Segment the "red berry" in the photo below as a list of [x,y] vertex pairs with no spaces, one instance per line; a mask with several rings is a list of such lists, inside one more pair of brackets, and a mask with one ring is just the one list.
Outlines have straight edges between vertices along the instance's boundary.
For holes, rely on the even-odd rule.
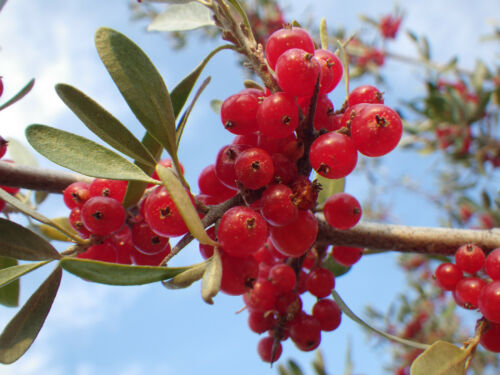
[[[168,158],[164,159],[160,159],[162,160],[158,161],[157,165],[161,165],[165,167],[166,168],[170,168],[175,169],[175,168],[172,163],[172,160]],[[161,180],[160,179],[156,171],[157,170],[155,170],[152,175],[152,178],[157,180]],[[184,174],[184,169],[181,163],[180,165],[180,169],[182,174]]]
[[487,329],[482,335],[480,341],[481,345],[486,349],[492,352],[500,353],[500,324],[496,324],[491,322],[488,322],[489,327]]
[[[277,361],[280,357],[282,353],[282,346],[279,340],[276,340],[272,337],[268,336],[261,339],[258,344],[258,353],[262,360],[266,362],[272,363]],[[275,351],[273,356],[273,346]]]
[[70,224],[79,234],[82,238],[88,238],[91,234],[91,232],[87,229],[83,223],[81,216],[81,209],[80,207],[76,207],[72,209],[68,219]]
[[274,266],[270,269],[269,274],[269,280],[276,286],[277,290],[281,293],[291,292],[294,288],[296,284],[296,275],[294,270],[287,264],[282,263]]
[[277,226],[287,225],[293,221],[298,217],[298,208],[293,202],[293,191],[288,186],[280,184],[268,186],[263,193],[261,199],[261,212],[266,221],[272,225]]
[[281,184],[290,184],[298,175],[298,168],[296,163],[288,158],[282,154],[277,153],[270,156],[273,162],[274,170],[273,182]]
[[321,341],[321,327],[319,322],[313,317],[304,313],[303,315],[294,320],[291,325],[290,332],[290,336],[292,340],[299,349],[303,351],[311,351],[317,348]]
[[134,246],[141,252],[148,255],[152,255],[163,252],[169,247],[169,237],[161,236],[151,230],[150,226],[145,222],[143,221],[138,223],[134,224],[131,230],[131,239]]
[[362,256],[364,252],[362,248],[353,247],[337,246],[333,246],[331,254],[335,261],[340,264],[344,266],[349,267],[356,263]]
[[234,190],[238,190],[236,182],[237,179],[236,174],[234,167],[236,161],[240,153],[250,147],[247,145],[236,144],[233,144],[222,147],[219,151],[216,158],[215,167],[215,173],[217,177],[224,185]]
[[270,281],[266,279],[258,279],[254,284],[251,290],[247,292],[245,300],[247,307],[251,310],[255,310],[266,311],[271,310],[274,306],[278,295],[278,291],[275,285]]
[[[207,259],[211,257],[212,256],[214,251],[214,247],[210,245],[207,245],[199,243],[199,247],[200,253],[203,258],[203,259]],[[215,233],[215,226],[212,226],[206,230],[207,235],[213,240],[216,240]]]
[[297,127],[299,122],[299,115],[298,108],[293,98],[282,92],[277,92],[264,99],[257,113],[257,120],[261,134],[271,138],[284,138],[291,135]]
[[266,241],[268,234],[268,226],[266,222],[260,214],[250,208],[243,206],[236,206],[226,211],[220,220],[217,231],[217,238],[224,252],[232,256],[239,257],[247,257],[260,248]]
[[275,68],[276,75],[278,83],[284,92],[297,97],[312,95],[317,81],[320,76],[321,68],[319,61],[314,58],[313,54],[298,48],[293,48],[284,52],[278,59]]
[[91,197],[99,196],[112,198],[118,201],[118,202],[122,202],[125,195],[128,184],[128,181],[120,180],[113,180],[103,179],[97,178],[90,183],[89,189]]
[[480,311],[485,318],[490,321],[494,323],[500,324],[500,281],[493,281],[482,288],[479,297],[478,304]]
[[389,14],[389,15],[384,16],[380,21],[379,27],[381,33],[384,38],[389,38],[393,39],[395,38],[402,20],[402,18],[401,17],[397,17]]
[[455,262],[458,267],[464,272],[473,274],[477,272],[483,268],[485,261],[485,255],[482,249],[475,245],[471,244],[467,244],[459,247],[455,254]]
[[441,263],[435,271],[435,275],[437,283],[442,289],[451,291],[454,290],[457,284],[463,277],[462,271],[453,263]]
[[336,302],[330,299],[322,299],[317,301],[313,307],[312,313],[314,318],[319,322],[322,331],[333,331],[340,325],[341,321],[341,317],[342,313]]
[[254,332],[260,334],[265,332],[271,329],[276,325],[277,321],[272,313],[268,313],[264,311],[253,310],[249,312],[248,321],[249,328]]
[[275,248],[281,253],[287,256],[298,257],[304,254],[315,242],[318,231],[318,223],[316,217],[308,210],[299,210],[298,216],[296,220],[287,225],[279,227],[270,227],[270,238]]
[[322,94],[326,94],[332,91],[338,84],[342,78],[343,73],[343,69],[342,64],[339,58],[332,52],[328,50],[322,49],[316,49],[314,53],[314,57],[320,62],[321,68],[320,88],[319,93]]
[[335,285],[335,278],[332,272],[324,268],[319,267],[310,272],[306,280],[306,287],[309,292],[318,298],[322,298],[328,296],[331,292]]
[[125,211],[121,203],[116,200],[111,198],[98,196],[88,199],[83,205],[81,209],[81,216],[83,223],[88,230],[94,234],[101,235],[107,235],[117,231],[122,227],[125,221],[126,215]]
[[357,224],[361,217],[362,211],[361,207],[357,199],[349,194],[345,193],[338,193],[329,197],[325,203],[323,211],[327,222],[334,228],[342,230],[350,229]]
[[78,258],[89,259],[105,262],[116,263],[117,259],[117,252],[115,247],[111,243],[105,243],[93,245],[89,247],[86,251],[77,255]]
[[368,104],[362,110],[359,116],[355,116],[351,122],[351,137],[359,152],[367,156],[375,157],[385,155],[394,149],[397,145],[402,135],[402,123],[398,114],[390,108],[382,104]]
[[458,301],[460,306],[470,309],[476,309],[478,306],[478,299],[482,288],[486,285],[486,281],[480,278],[474,277],[468,277],[460,280],[457,284],[454,291],[454,295]]
[[340,133],[330,132],[318,137],[313,143],[311,147],[309,157],[312,166],[321,176],[331,179],[335,179],[345,177],[353,171],[357,163],[357,151],[352,139]]
[[[0,136],[0,158],[1,158],[6,154],[8,146],[8,141],[4,139],[4,138]],[[1,82],[0,84],[0,97],[1,95]],[[1,81],[1,76],[0,78],[0,83]]]
[[369,85],[363,85],[356,88],[349,94],[348,101],[348,105],[351,106],[362,103],[377,104],[384,104],[383,93],[379,91],[376,87]]
[[225,128],[232,133],[239,135],[250,134],[256,132],[258,128],[256,121],[256,114],[262,99],[254,95],[246,93],[239,93],[231,96],[222,103],[221,110],[221,120]]
[[222,251],[221,252],[222,270],[221,291],[230,295],[241,295],[251,288],[257,278],[258,272],[258,265],[253,257],[239,258],[228,255]]
[[485,263],[485,270],[489,277],[490,277],[494,280],[500,280],[500,248],[497,248],[490,252],[486,258]]
[[68,208],[72,209],[76,207],[82,207],[83,205],[91,196],[89,188],[89,184],[82,182],[75,182],[66,187],[63,192],[63,198],[64,202]]
[[255,147],[243,151],[238,157],[234,166],[237,179],[245,188],[256,190],[270,183],[274,175],[274,165],[271,157],[265,150]]
[[278,59],[282,53],[291,48],[300,48],[310,53],[314,53],[314,43],[308,32],[301,28],[295,27],[291,27],[278,30],[271,34],[268,39],[265,46],[265,53],[266,59],[270,67],[274,70]]
[[198,178],[198,186],[201,193],[208,195],[213,198],[213,204],[221,203],[237,194],[236,191],[229,188],[220,181],[215,172],[215,165],[209,165],[203,169]]
[[158,253],[152,254],[146,254],[137,250],[135,247],[131,249],[131,257],[136,265],[147,266],[159,266],[165,257],[169,254],[171,249],[169,244],[163,251]]
[[[325,95],[319,95],[316,104],[316,110],[314,116],[313,124],[315,129],[319,131],[323,129],[329,131],[333,130],[334,126],[333,122],[334,116],[334,107],[330,99]],[[309,112],[311,97],[303,97],[298,100],[300,106],[303,113],[307,116]]]

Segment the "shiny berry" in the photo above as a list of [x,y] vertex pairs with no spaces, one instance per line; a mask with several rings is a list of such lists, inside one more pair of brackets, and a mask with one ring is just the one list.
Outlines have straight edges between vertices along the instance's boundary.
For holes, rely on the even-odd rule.
[[310,53],[298,48],[293,48],[286,51],[278,58],[275,69],[277,80],[279,85],[285,93],[298,97],[305,96],[309,96],[313,94],[315,86],[321,72],[321,67],[319,61]]
[[362,103],[377,104],[384,104],[383,93],[379,91],[376,87],[369,85],[364,85],[356,87],[349,95],[348,100],[348,105],[351,106]]
[[231,96],[222,103],[221,110],[221,120],[226,130],[227,130],[234,134],[241,135],[254,133],[259,129],[256,120],[256,116],[260,103],[261,99],[254,95],[242,93],[238,93]]
[[237,179],[245,188],[255,190],[265,186],[270,183],[274,175],[274,166],[272,158],[266,151],[260,148],[254,147],[244,150],[238,157],[234,166]]
[[125,211],[121,203],[114,199],[107,197],[98,196],[88,199],[83,205],[81,209],[81,216],[83,223],[88,230],[94,234],[101,235],[107,235],[117,231],[122,227],[125,221],[126,215]]
[[482,288],[486,285],[486,281],[480,278],[476,277],[468,277],[460,280],[457,284],[454,291],[454,295],[458,301],[461,306],[470,309],[476,309],[478,306],[478,299]]
[[[279,340],[275,340],[273,337],[269,336],[263,338],[259,341],[257,350],[259,355],[264,362],[272,363],[277,361],[280,357],[282,353],[282,346]],[[274,356],[273,353],[273,347],[274,349]]]
[[500,280],[500,248],[497,248],[490,252],[486,258],[485,263],[485,270],[489,277],[490,277],[494,280]]
[[435,271],[435,277],[438,284],[442,289],[451,291],[454,290],[457,284],[463,277],[463,273],[455,264],[451,263],[441,263]]
[[354,247],[338,246],[334,246],[331,253],[333,258],[338,263],[344,266],[349,267],[359,261],[362,256],[364,251],[362,248]]
[[473,274],[477,272],[483,268],[485,261],[486,256],[481,248],[475,245],[471,244],[467,244],[459,247],[455,254],[455,264],[464,272]]
[[357,163],[357,151],[352,139],[340,133],[330,132],[318,137],[313,143],[310,150],[309,159],[314,170],[324,177],[331,179],[335,179],[345,177],[353,171]]
[[300,48],[310,53],[314,53],[314,43],[308,32],[301,28],[297,27],[291,27],[278,30],[271,34],[268,39],[265,46],[265,53],[266,59],[270,67],[274,70],[278,59],[286,50],[293,48]]
[[342,64],[339,58],[332,52],[328,50],[322,49],[316,49],[314,53],[314,57],[320,62],[321,68],[320,88],[319,91],[320,94],[326,94],[332,91],[338,84],[342,78],[343,73],[343,69]]
[[340,325],[341,321],[341,317],[342,313],[336,302],[330,299],[320,299],[314,304],[312,312],[313,317],[319,322],[322,331],[333,331]]
[[264,99],[257,113],[257,120],[260,132],[264,135],[271,138],[284,138],[291,135],[297,127],[299,122],[299,115],[298,108],[293,98],[285,93],[281,92],[277,92]]
[[268,223],[275,226],[281,226],[289,224],[298,217],[298,208],[293,201],[293,191],[288,186],[281,184],[276,184],[268,187],[263,193],[261,199],[261,214]]
[[68,208],[72,209],[76,207],[82,207],[83,205],[91,196],[89,189],[89,184],[82,182],[74,182],[64,189],[63,194],[63,199],[65,204]]
[[319,267],[310,272],[306,280],[306,287],[309,292],[319,298],[327,297],[335,286],[335,278],[332,272],[327,269]]
[[338,193],[329,197],[325,203],[323,210],[326,221],[334,228],[342,230],[350,229],[358,223],[361,217],[362,211],[361,207],[357,199],[351,195],[346,193]]
[[494,323],[500,324],[500,281],[493,281],[482,288],[479,295],[478,304],[480,311],[486,319]]

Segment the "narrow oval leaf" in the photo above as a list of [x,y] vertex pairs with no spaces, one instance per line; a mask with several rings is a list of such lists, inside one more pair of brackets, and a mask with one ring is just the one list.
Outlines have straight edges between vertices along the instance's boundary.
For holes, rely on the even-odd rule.
[[9,100],[0,106],[0,111],[15,103],[21,99],[30,92],[34,85],[36,79],[32,79],[13,97]]
[[80,136],[62,130],[39,124],[35,124],[29,126],[26,130],[26,137],[31,146],[41,154],[50,160],[59,165],[88,176],[101,178],[125,180],[133,180],[156,183],[148,176],[138,167],[126,159],[110,150],[92,141]]
[[41,237],[30,230],[14,222],[0,218],[0,255],[22,260],[36,260],[59,259],[60,255],[53,246]]
[[44,262],[31,263],[13,266],[6,268],[0,270],[0,287],[4,286],[8,284],[26,274],[46,264],[51,261],[42,261]]
[[321,48],[324,49],[328,49],[328,36],[326,20],[327,19],[323,18],[320,21],[320,36]]
[[214,246],[218,246],[218,244],[210,238],[206,232],[195,208],[189,196],[184,187],[170,169],[159,165],[156,168],[157,173],[167,189],[174,203],[185,222],[190,232],[200,243]]
[[144,52],[133,42],[124,35],[114,30],[107,28],[98,28],[95,37],[95,42],[99,56],[128,105],[138,119],[145,128],[168,152],[174,159],[175,149],[175,118],[170,97],[166,86],[161,76]]
[[150,153],[134,135],[117,119],[96,102],[77,89],[69,85],[59,83],[56,87],[56,92],[63,101],[87,127],[105,142],[117,150],[137,161],[153,166],[157,163]]
[[26,147],[25,145],[13,138],[8,138],[8,149],[10,158],[17,164],[35,167],[39,164],[37,161],[31,150]]
[[[59,230],[50,225],[42,224],[37,227],[41,233],[49,239],[58,241],[69,242],[73,242],[72,238],[69,237]],[[57,224],[60,228],[64,228],[66,232],[72,233],[73,237],[80,235],[73,228],[69,223],[68,217],[60,217],[51,219],[52,222]]]
[[389,334],[379,330],[373,327],[365,322],[353,313],[341,298],[338,293],[334,290],[332,290],[332,295],[334,299],[344,314],[345,314],[351,319],[359,324],[364,327],[375,333],[392,341],[412,347],[419,349],[425,349],[429,348],[429,345],[424,344],[408,340],[395,336]]
[[7,364],[13,363],[23,355],[29,348],[36,338],[46,319],[58,290],[62,274],[62,269],[58,266],[52,273],[28,300],[25,304],[7,325],[0,336],[0,363]]
[[190,286],[195,282],[202,278],[208,265],[208,262],[202,262],[204,263],[197,264],[190,267],[185,271],[181,273],[174,277],[170,280],[162,282],[163,286],[164,286],[168,289],[181,289],[186,288]]
[[321,266],[331,271],[335,276],[335,277],[339,277],[345,274],[350,271],[351,267],[344,266],[335,261],[331,255],[329,254],[322,263]]
[[410,371],[410,375],[465,375],[466,373],[465,363],[467,359],[467,352],[448,342],[442,341],[438,341],[434,343],[419,356],[415,360],[411,366]]
[[89,281],[105,284],[114,285],[139,285],[151,283],[171,278],[188,269],[187,267],[168,268],[164,267],[142,266],[136,266],[102,262],[84,259],[63,257],[60,262],[62,268],[69,272]]
[[213,297],[215,297],[220,290],[222,274],[222,264],[219,252],[215,249],[213,254],[203,275],[202,284],[201,294],[204,301],[209,304],[213,304]]
[[6,190],[0,189],[0,198],[21,212],[43,223],[47,224],[51,223],[49,219],[36,211],[29,206],[5,191]]
[[212,14],[209,8],[197,2],[191,2],[183,4],[174,4],[169,6],[166,10],[155,17],[147,29],[149,31],[183,31],[190,30],[206,26],[215,26],[215,22],[212,18]]
[[175,87],[172,91],[170,95],[175,118],[177,118],[186,102],[197,80],[205,67],[212,57],[220,51],[227,49],[231,49],[234,47],[231,45],[223,45],[218,47],[209,53],[202,62]]
[[328,179],[316,173],[315,179],[321,184],[321,189],[318,195],[317,202],[320,208],[322,208],[327,199],[332,195],[338,193],[343,192],[345,188],[345,178],[337,179]]
[[[15,280],[0,288],[0,304],[9,307],[17,307],[19,304],[19,296],[20,284],[19,280]],[[17,260],[9,257],[0,257],[0,269],[16,266],[19,262]]]

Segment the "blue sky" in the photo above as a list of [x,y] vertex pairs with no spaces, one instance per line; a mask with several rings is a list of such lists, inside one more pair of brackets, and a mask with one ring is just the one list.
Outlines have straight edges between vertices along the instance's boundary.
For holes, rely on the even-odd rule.
[[[243,306],[241,298],[222,295],[216,297],[214,306],[208,306],[200,299],[199,284],[182,291],[165,290],[160,284],[138,287],[111,287],[88,283],[65,273],[61,288],[45,326],[30,351],[14,365],[0,367],[0,374],[88,375],[101,374],[139,375],[207,373],[272,374],[278,373],[261,362],[256,352],[258,337],[247,329],[246,313],[234,315]],[[92,97],[140,135],[141,129],[123,101],[97,56],[92,36],[99,26],[112,27],[126,34],[143,48],[158,68],[171,88],[220,42],[204,43],[194,37],[186,50],[172,51],[166,39],[160,33],[145,33],[145,23],[131,22],[127,2],[122,0],[94,1],[47,1],[9,0],[0,14],[0,71],[5,83],[5,97],[9,97],[33,77],[37,80],[33,91],[22,102],[0,113],[0,135],[24,141],[24,127],[32,123],[43,123],[93,138],[58,98],[53,88],[59,82],[72,84]],[[500,13],[500,4],[494,0],[477,2],[448,0],[439,2],[426,1],[399,1],[407,13],[403,27],[429,36],[436,60],[444,62],[452,55],[459,55],[462,66],[472,69],[476,55],[491,61],[498,52],[491,44],[478,44],[478,37],[492,30],[485,21]],[[241,89],[244,76],[231,52],[225,51],[214,58],[202,76],[212,75],[212,82],[201,98],[183,137],[180,158],[186,169],[187,180],[194,186],[199,173],[223,145],[230,142],[231,136],[224,131],[217,116],[208,106],[211,99],[223,99]],[[404,290],[404,277],[393,265],[394,255],[365,257],[347,276],[337,280],[337,290],[354,310],[362,315],[364,306],[371,304],[385,311],[397,292]],[[321,347],[331,374],[342,374],[347,340],[351,341],[355,374],[383,375],[383,360],[388,358],[381,349],[377,351],[355,324],[345,318],[338,331],[324,335]],[[359,27],[358,13],[381,16],[393,8],[393,2],[353,1],[282,1],[291,16],[299,20],[308,12],[318,18],[325,16],[329,25],[345,25],[350,32]],[[419,196],[397,193],[390,196],[398,222],[413,225],[436,225],[438,213]],[[397,105],[399,99],[417,95],[422,89],[416,78],[422,73],[416,68],[403,68],[397,63],[388,63],[386,99],[390,105]],[[423,177],[431,171],[435,158],[415,159],[414,155],[398,152],[384,158],[387,173],[408,173],[428,187],[433,183]],[[25,300],[50,271],[50,266],[23,278],[21,299]],[[314,354],[299,352],[287,341],[282,358],[295,358],[309,371],[309,364]],[[59,196],[54,196],[41,209],[50,217],[68,215]],[[197,247],[191,245],[176,260],[176,264],[189,264],[199,261]],[[354,177],[347,182],[347,191],[361,197],[367,194],[362,179]],[[391,46],[391,50],[403,54],[413,54],[413,48],[403,36]],[[16,310],[1,308],[0,323],[5,325]],[[341,106],[344,94],[335,92],[335,106]],[[40,157],[39,164],[44,167],[57,167]]]

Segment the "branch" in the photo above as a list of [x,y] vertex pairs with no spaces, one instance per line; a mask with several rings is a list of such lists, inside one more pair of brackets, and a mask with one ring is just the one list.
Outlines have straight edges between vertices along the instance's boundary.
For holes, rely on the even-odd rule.
[[92,178],[85,176],[67,172],[37,168],[5,162],[0,162],[0,185],[18,187],[28,189],[44,191],[55,193],[61,193],[69,185],[74,182],[80,181],[90,183]]
[[317,244],[324,245],[333,244],[343,246],[366,247],[371,249],[428,254],[453,255],[459,246],[468,243],[473,243],[480,247],[487,253],[496,248],[500,247],[500,229],[482,230],[421,227],[371,223],[361,223],[349,230],[344,231],[333,229],[329,224],[319,219],[319,230]]

